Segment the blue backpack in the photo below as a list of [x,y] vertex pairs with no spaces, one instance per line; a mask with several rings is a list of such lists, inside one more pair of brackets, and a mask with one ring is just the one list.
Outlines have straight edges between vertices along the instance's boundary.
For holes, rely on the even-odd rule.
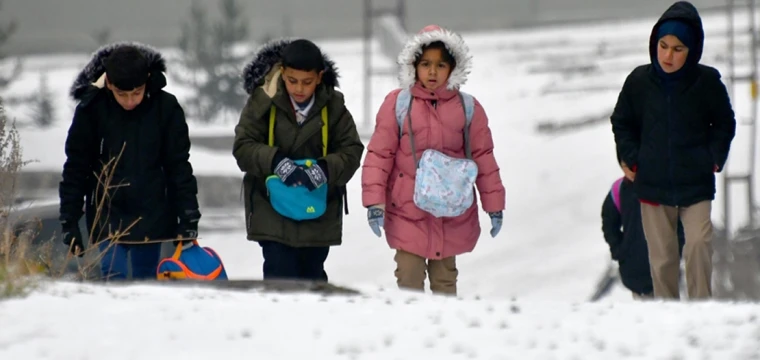
[[[311,220],[321,217],[326,212],[327,204],[328,186],[324,185],[310,192],[304,185],[293,187],[286,186],[277,175],[272,175],[266,178],[266,185],[271,205],[280,215],[296,221]],[[322,149],[323,156],[327,156],[328,132],[328,121],[327,106],[321,109],[322,131]],[[275,107],[273,104],[270,109],[268,145],[274,147]],[[298,165],[308,167],[316,164],[316,159],[301,159],[293,161]]]
[[212,249],[208,247],[201,247],[195,239],[190,246],[177,246],[173,256],[162,260],[157,267],[157,280],[200,280],[204,281],[223,280],[228,280],[224,265],[218,254]]

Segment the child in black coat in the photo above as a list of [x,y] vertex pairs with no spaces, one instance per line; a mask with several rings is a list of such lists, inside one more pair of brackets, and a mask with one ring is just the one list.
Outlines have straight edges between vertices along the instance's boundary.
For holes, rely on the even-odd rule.
[[[635,192],[633,183],[623,176],[614,182],[611,190],[607,193],[602,208],[602,228],[605,240],[609,245],[612,259],[618,261],[620,276],[622,282],[625,287],[632,291],[634,298],[651,298],[653,294],[653,284],[650,269],[647,244],[643,229],[641,217],[640,202]],[[679,253],[682,249],[685,241],[683,227],[679,220],[677,230],[679,242]]]

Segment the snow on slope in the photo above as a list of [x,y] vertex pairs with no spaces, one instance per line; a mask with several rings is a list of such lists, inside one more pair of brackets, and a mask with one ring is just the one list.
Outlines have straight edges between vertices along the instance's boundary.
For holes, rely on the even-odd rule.
[[52,359],[223,359],[518,359],[601,359],[734,359],[756,359],[760,349],[760,307],[749,304],[697,304],[655,303],[597,304],[548,301],[456,299],[366,288],[364,296],[325,296],[314,294],[289,295],[255,292],[232,292],[198,288],[174,289],[140,286],[106,288],[89,285],[59,284],[46,287],[24,300],[11,300],[0,303],[0,358],[33,360]]
[[[464,90],[474,94],[485,107],[496,142],[496,152],[508,194],[504,228],[496,240],[487,235],[488,220],[482,215],[483,237],[474,252],[458,258],[460,293],[502,298],[509,297],[582,301],[589,297],[609,255],[600,230],[600,205],[613,180],[621,175],[615,162],[613,138],[607,122],[574,133],[558,135],[538,135],[535,130],[537,123],[548,119],[561,123],[610,112],[625,77],[635,65],[648,62],[647,39],[653,20],[631,22],[465,35],[474,55],[474,69]],[[344,245],[332,249],[327,265],[331,280],[342,284],[394,286],[392,253],[383,240],[376,238],[367,228],[357,173],[356,179],[349,184],[350,215],[346,216]],[[238,232],[201,234],[205,243],[218,249],[235,278],[260,278],[261,258],[258,245],[246,241],[242,229]],[[361,92],[362,77],[360,41],[324,41],[319,44],[339,64],[347,105],[359,124],[363,124]],[[50,130],[21,130],[26,157],[40,160],[31,169],[60,170],[64,157],[62,151],[68,122],[63,120]],[[70,119],[73,104],[64,95],[77,70],[88,58],[73,56],[44,59],[34,58],[36,69],[50,68],[50,83],[58,97],[61,119]],[[194,147],[191,156],[196,173],[240,175],[231,154]],[[713,15],[704,18],[708,36],[704,62],[721,67],[723,15]],[[386,93],[394,87],[394,79],[376,78],[373,82],[373,109],[377,109]],[[195,134],[232,133],[232,124],[201,126],[195,124],[191,130]],[[32,70],[11,89],[11,93],[32,91],[37,76]],[[737,94],[737,113],[743,115],[747,110],[745,93]],[[188,91],[170,84],[168,90],[180,95]],[[242,204],[231,204],[236,214],[242,218]],[[720,210],[716,205],[714,215],[719,219]],[[378,58],[374,64],[389,64]],[[618,298],[629,298],[623,291]]]
[[[535,134],[537,121],[549,119],[562,123],[584,117],[608,114],[615,102],[625,76],[637,65],[648,61],[647,42],[651,21],[632,23],[486,34],[465,34],[474,55],[474,69],[464,90],[474,94],[484,106],[490,118],[503,178],[508,190],[505,228],[496,240],[484,235],[475,251],[458,259],[461,293],[495,297],[584,300],[590,295],[609,255],[600,230],[600,205],[613,180],[621,175],[615,161],[613,138],[607,122],[572,134],[543,136]],[[394,285],[392,252],[368,231],[359,199],[361,186],[355,180],[349,186],[351,213],[346,220],[346,240],[343,246],[333,249],[327,265],[333,282]],[[230,243],[235,234],[224,234],[207,238],[210,244],[221,248],[222,254],[232,257],[241,277],[260,277],[261,259],[256,244],[239,245]],[[722,44],[716,38],[722,17],[705,17],[709,39],[705,62],[718,66],[713,61],[722,50]],[[361,76],[361,68],[342,65],[343,76]],[[359,58],[341,54],[335,57],[339,64],[358,63]],[[360,93],[359,83],[345,83],[344,90],[348,95]],[[630,295],[618,286],[614,300],[630,299]],[[576,71],[558,72],[559,67],[591,70],[585,73]],[[594,83],[597,90],[572,89]],[[488,229],[487,219],[482,216],[481,227]],[[383,99],[378,96],[373,103],[376,108]],[[374,91],[383,95],[390,86]],[[740,114],[747,108],[739,105],[736,112]],[[548,91],[564,87],[563,93]],[[356,115],[361,108],[351,108]]]

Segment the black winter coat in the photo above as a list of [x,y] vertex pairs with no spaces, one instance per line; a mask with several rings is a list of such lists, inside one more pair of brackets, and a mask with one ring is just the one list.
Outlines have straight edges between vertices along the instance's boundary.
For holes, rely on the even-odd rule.
[[[200,218],[197,199],[197,184],[189,160],[190,139],[183,110],[174,96],[162,90],[166,83],[164,61],[159,53],[146,47],[141,49],[151,63],[151,72],[143,102],[132,111],[126,111],[117,103],[111,91],[92,85],[104,72],[102,61],[117,44],[97,52],[91,62],[79,75],[70,93],[78,103],[65,145],[67,159],[64,165],[62,181],[59,186],[60,204],[60,219],[76,223],[81,216],[84,205],[88,231],[96,223],[92,236],[94,242],[104,239],[117,230],[129,233],[118,239],[122,241],[142,241],[147,238],[155,240],[177,238],[178,219],[195,220]],[[97,175],[118,157],[109,185],[108,196],[104,197],[104,186],[98,182]],[[98,215],[98,203],[104,199],[102,210]]]
[[[643,229],[640,207],[640,203],[634,189],[634,184],[625,179],[621,184],[619,192],[620,202],[620,212],[616,207],[612,195],[609,191],[602,205],[602,229],[605,240],[609,246],[612,259],[618,261],[620,277],[624,286],[636,294],[653,294],[653,284],[651,276],[647,244]],[[685,238],[682,224],[679,219],[677,227],[677,232],[680,254],[685,243]]]
[[[635,186],[640,199],[671,206],[688,206],[706,200],[713,200],[715,193],[715,166],[719,172],[726,162],[736,126],[733,110],[720,74],[716,69],[697,64],[701,57],[704,39],[701,19],[696,9],[690,3],[681,1],[674,4],[664,13],[653,29],[650,41],[650,56],[653,64],[638,66],[626,79],[611,118],[611,122],[616,144],[618,158],[636,171]],[[668,80],[659,74],[656,65],[658,40],[656,36],[660,23],[670,19],[679,19],[691,25],[696,38],[695,44],[689,50],[689,55],[682,76],[674,80]]]

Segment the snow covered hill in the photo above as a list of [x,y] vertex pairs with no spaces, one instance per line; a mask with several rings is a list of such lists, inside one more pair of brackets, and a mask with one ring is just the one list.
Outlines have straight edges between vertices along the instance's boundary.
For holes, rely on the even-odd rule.
[[174,289],[143,286],[107,287],[67,284],[44,286],[28,299],[0,302],[0,358],[32,360],[55,359],[98,359],[121,360],[146,359],[379,359],[512,359],[581,360],[638,359],[647,360],[664,359],[745,360],[756,359],[760,351],[760,306],[749,304],[578,303],[566,301],[491,300],[474,298],[456,299],[413,294],[392,290],[381,291],[376,287],[365,288],[363,296],[286,295],[252,291],[238,292],[196,288]]

